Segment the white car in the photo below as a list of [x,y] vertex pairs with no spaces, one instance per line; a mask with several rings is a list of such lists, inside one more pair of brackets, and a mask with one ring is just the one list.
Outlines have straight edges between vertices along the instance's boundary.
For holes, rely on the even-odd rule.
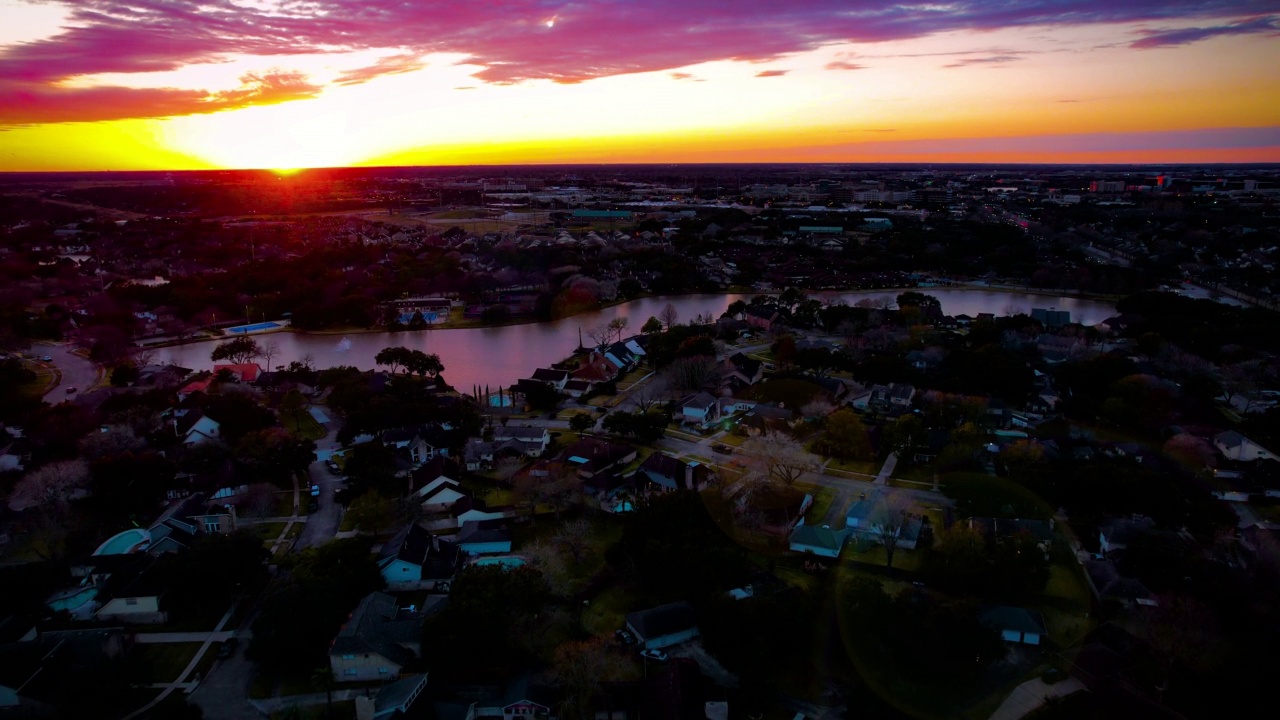
[[668,659],[668,654],[661,650],[653,649],[647,649],[640,652],[641,657],[661,662],[666,662]]

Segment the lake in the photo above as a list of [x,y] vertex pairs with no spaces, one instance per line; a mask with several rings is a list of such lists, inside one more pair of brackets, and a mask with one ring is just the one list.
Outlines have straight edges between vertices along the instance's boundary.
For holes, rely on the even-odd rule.
[[[272,365],[285,365],[308,354],[317,369],[346,364],[372,370],[376,353],[389,346],[402,346],[438,354],[445,368],[444,378],[458,390],[468,393],[474,384],[491,387],[510,386],[539,367],[546,367],[569,356],[578,345],[580,329],[586,342],[588,330],[623,316],[629,322],[628,334],[635,334],[648,318],[657,316],[669,302],[676,308],[681,323],[701,314],[717,317],[734,301],[751,299],[748,294],[698,294],[664,297],[650,297],[554,321],[486,328],[439,329],[396,333],[354,333],[347,336],[286,332],[257,336],[259,343],[271,341],[279,345],[279,352],[272,360]],[[1114,314],[1114,304],[1096,300],[966,288],[918,288],[939,299],[948,315],[990,313],[1005,316],[1011,310],[1028,313],[1035,306],[1070,311],[1072,321],[1092,326]],[[212,340],[158,349],[158,361],[195,369],[211,369],[210,353],[217,341]],[[865,298],[895,300],[901,289],[818,294],[821,300],[840,298],[851,304]]]

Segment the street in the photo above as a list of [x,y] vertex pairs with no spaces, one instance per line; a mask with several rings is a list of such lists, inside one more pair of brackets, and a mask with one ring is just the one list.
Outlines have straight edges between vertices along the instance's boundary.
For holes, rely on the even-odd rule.
[[82,392],[90,390],[98,383],[103,371],[100,366],[84,357],[72,353],[77,348],[70,343],[56,344],[39,343],[32,346],[30,355],[37,358],[46,355],[52,357],[52,363],[46,363],[56,367],[61,379],[46,393],[47,401],[55,403],[67,399],[74,398],[75,394],[67,394],[66,389],[73,387]]

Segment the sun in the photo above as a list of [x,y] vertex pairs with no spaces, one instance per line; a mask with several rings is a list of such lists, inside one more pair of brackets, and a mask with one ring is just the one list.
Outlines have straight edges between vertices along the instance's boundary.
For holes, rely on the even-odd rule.
[[305,168],[297,167],[292,167],[290,168],[271,168],[270,172],[278,176],[285,177],[297,174]]

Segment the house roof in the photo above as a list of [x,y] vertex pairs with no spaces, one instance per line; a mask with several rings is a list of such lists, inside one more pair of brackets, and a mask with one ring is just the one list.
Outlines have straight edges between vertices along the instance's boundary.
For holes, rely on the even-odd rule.
[[237,375],[242,382],[250,383],[255,382],[262,371],[261,367],[255,363],[243,363],[239,364],[218,364],[213,366],[213,372],[215,377],[219,371],[225,369]]
[[541,441],[548,433],[547,429],[543,427],[528,426],[520,425],[509,425],[504,428],[495,428],[494,435],[495,439],[501,440],[507,438],[524,441]]
[[1109,543],[1127,543],[1141,535],[1154,529],[1155,523],[1153,519],[1143,516],[1114,519],[1099,526],[1099,533],[1106,537]]
[[405,676],[384,686],[378,691],[374,701],[375,706],[374,713],[375,717],[394,712],[407,712],[412,703],[419,697],[427,682],[427,674],[416,674]]
[[646,610],[628,614],[625,621],[643,638],[648,639],[676,633],[696,627],[696,615],[692,607],[686,602],[676,602]]
[[846,537],[846,533],[828,528],[808,525],[799,525],[792,534],[790,541],[792,545],[801,545],[826,549],[837,552],[843,545]]
[[511,542],[511,532],[505,528],[503,519],[496,519],[492,520],[470,521],[464,522],[460,530],[458,540],[458,544],[475,544],[497,542]]
[[571,376],[568,371],[543,368],[539,368],[532,374],[532,379],[544,382],[561,382],[566,380]]
[[575,391],[584,392],[589,391],[594,384],[591,380],[575,379],[565,383],[565,391]]
[[715,397],[705,392],[700,392],[691,395],[682,400],[681,405],[684,408],[690,408],[706,410],[716,405],[717,401]]
[[421,618],[417,616],[401,617],[394,597],[385,593],[374,592],[362,599],[338,633],[330,647],[330,655],[377,653],[402,665],[412,660],[415,654],[403,645],[420,643]]
[[1228,449],[1233,449],[1241,446],[1249,440],[1240,433],[1234,430],[1230,430],[1217,434],[1214,438],[1215,443],[1220,445]]
[[763,366],[762,362],[749,357],[740,352],[730,356],[729,360],[737,370],[747,377],[754,377],[761,370]]

